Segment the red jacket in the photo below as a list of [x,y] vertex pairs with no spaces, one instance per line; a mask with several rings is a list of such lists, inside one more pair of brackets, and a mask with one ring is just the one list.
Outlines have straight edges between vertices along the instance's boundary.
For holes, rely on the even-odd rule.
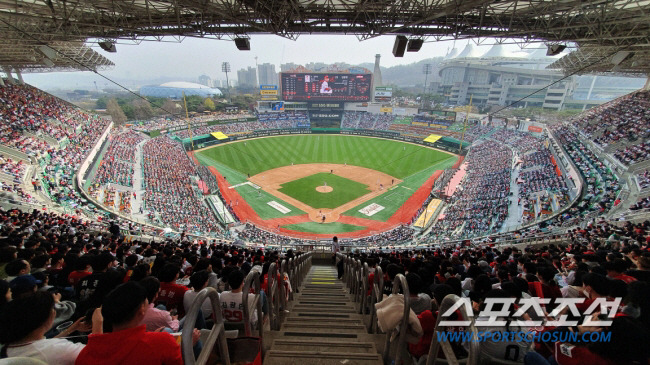
[[161,332],[145,332],[145,325],[115,332],[88,336],[88,343],[80,353],[76,360],[74,365],[111,365],[115,364],[128,365],[182,365],[183,363],[180,346],[169,333]]

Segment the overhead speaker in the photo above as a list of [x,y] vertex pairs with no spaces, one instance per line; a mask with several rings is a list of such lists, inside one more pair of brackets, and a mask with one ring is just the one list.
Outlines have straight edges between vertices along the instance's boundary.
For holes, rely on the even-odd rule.
[[393,49],[393,55],[396,57],[403,57],[408,43],[408,40],[406,36],[398,35],[396,37]]
[[103,50],[112,53],[116,53],[116,47],[114,42],[110,41],[101,41],[97,43]]
[[51,60],[52,60],[56,59],[57,55],[56,51],[50,47],[46,45],[42,45],[38,47],[38,50],[47,58]]
[[566,45],[557,44],[553,44],[548,46],[546,55],[549,56],[554,56],[559,54],[562,52],[566,49]]
[[633,52],[625,51],[620,51],[618,52],[612,56],[611,61],[612,64],[617,66],[634,55],[634,53]]
[[53,61],[50,59],[46,57],[41,60],[41,63],[48,67],[52,68],[55,65]]
[[410,39],[408,42],[407,48],[407,52],[418,52],[421,48],[423,44],[424,40],[422,39]]
[[249,51],[250,49],[250,40],[249,38],[245,38],[239,37],[234,39],[235,44],[238,50],[245,51]]

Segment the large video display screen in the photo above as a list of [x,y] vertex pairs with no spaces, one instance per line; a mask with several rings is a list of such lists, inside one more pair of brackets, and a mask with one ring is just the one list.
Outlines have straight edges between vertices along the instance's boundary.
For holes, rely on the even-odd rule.
[[348,101],[352,102],[371,101],[371,74],[350,74],[328,73],[281,73],[282,99],[286,101]]

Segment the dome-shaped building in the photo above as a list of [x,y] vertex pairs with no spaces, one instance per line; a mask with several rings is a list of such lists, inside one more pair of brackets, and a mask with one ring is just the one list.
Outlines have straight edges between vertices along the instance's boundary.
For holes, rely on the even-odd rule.
[[186,96],[197,95],[202,97],[221,96],[222,92],[218,89],[199,84],[188,82],[169,82],[156,86],[145,86],[140,89],[140,94],[144,96],[178,99],[182,98],[184,92]]

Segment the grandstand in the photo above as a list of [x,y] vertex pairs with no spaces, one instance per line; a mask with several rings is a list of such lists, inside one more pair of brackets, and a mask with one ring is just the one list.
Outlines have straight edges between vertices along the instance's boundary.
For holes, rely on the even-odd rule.
[[[591,364],[622,365],[648,363],[650,253],[649,90],[639,90],[552,125],[537,127],[486,116],[459,131],[442,124],[433,125],[416,112],[406,116],[347,105],[370,100],[371,75],[364,72],[298,73],[290,82],[308,84],[307,78],[328,82],[322,89],[305,87],[306,93],[334,93],[329,86],[354,75],[360,101],[309,101],[304,108],[279,112],[210,113],[187,119],[164,117],[118,128],[112,121],[83,110],[23,82],[21,71],[107,68],[111,63],[82,43],[90,37],[110,49],[110,39],[152,36],[227,36],[261,32],[294,38],[301,33],[347,33],[365,39],[384,34],[443,37],[518,37],[547,40],[552,46],[573,40],[579,49],[553,63],[567,72],[611,72],[613,58],[616,72],[648,72],[648,5],[644,2],[525,2],[443,3],[399,2],[389,7],[368,2],[309,4],[258,2],[235,8],[226,3],[200,7],[189,3],[123,3],[83,2],[74,5],[55,1],[6,3],[2,10],[0,60],[8,77],[0,79],[0,321],[0,363],[188,363],[236,362],[275,364],[396,364],[436,362],[476,364]],[[302,199],[284,184],[303,183],[302,197],[312,198],[343,186],[358,190],[336,210]],[[241,339],[243,351],[226,341],[224,329]],[[463,336],[459,341],[442,341],[440,334]],[[558,301],[565,298],[582,301],[568,308]],[[295,99],[297,92],[285,87],[283,94]],[[317,189],[305,182],[317,175]],[[515,341],[510,333],[520,334],[527,340]],[[354,180],[367,173],[371,182]],[[490,305],[500,300],[501,312]]]

